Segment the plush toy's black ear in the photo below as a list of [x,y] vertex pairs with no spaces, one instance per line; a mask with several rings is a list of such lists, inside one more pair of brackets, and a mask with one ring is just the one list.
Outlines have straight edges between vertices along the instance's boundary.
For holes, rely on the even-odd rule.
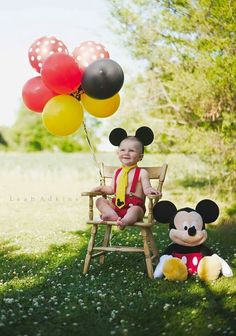
[[136,130],[135,137],[139,139],[143,144],[145,146],[151,144],[153,142],[154,136],[153,132],[149,127],[143,126]]
[[201,215],[203,220],[205,223],[209,223],[213,222],[218,218],[219,214],[219,208],[217,204],[213,201],[208,199],[204,199],[198,203],[196,207],[196,211]]
[[120,128],[116,128],[112,130],[109,136],[109,140],[111,144],[115,146],[119,146],[122,140],[125,140],[123,139],[127,138],[127,133],[124,129]]
[[161,223],[170,223],[170,222],[177,212],[177,208],[176,207],[172,202],[168,201],[161,201],[157,203],[156,203],[153,209],[153,215],[156,220]]

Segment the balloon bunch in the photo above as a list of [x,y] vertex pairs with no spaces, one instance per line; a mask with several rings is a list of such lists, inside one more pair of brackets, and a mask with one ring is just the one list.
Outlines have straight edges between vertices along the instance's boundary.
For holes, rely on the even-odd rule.
[[79,44],[70,55],[67,48],[64,43],[53,36],[49,37],[44,36],[36,40],[29,49],[28,55],[30,64],[40,75],[30,79],[23,85],[22,94],[24,104],[32,111],[42,113],[43,124],[51,134],[59,136],[64,136],[72,134],[77,131],[83,122],[84,114],[84,109],[93,116],[100,118],[108,117],[115,113],[119,107],[120,101],[119,91],[123,85],[124,79],[124,74],[122,69],[119,64],[109,58],[109,53],[102,44],[92,41],[86,41]]

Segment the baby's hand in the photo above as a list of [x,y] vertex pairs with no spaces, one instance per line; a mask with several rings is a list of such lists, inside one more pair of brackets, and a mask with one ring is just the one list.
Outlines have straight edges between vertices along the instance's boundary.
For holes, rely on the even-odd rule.
[[98,186],[93,188],[92,187],[91,192],[101,192],[102,190],[101,191],[102,186]]
[[161,194],[159,191],[151,187],[150,187],[146,189],[145,192],[146,195],[155,195],[160,196]]

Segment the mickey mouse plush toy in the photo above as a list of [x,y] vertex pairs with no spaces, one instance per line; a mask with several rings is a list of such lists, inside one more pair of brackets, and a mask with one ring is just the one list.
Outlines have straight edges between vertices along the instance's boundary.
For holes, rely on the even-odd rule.
[[159,278],[164,275],[166,279],[174,281],[183,281],[187,279],[188,275],[197,274],[201,280],[210,281],[217,279],[221,273],[228,278],[233,275],[232,271],[228,264],[220,257],[216,254],[213,254],[209,248],[203,244],[207,238],[207,232],[205,229],[205,224],[213,222],[219,217],[219,209],[216,203],[208,199],[204,199],[198,203],[195,210],[187,207],[177,210],[176,206],[171,201],[159,201],[154,207],[153,211],[154,217],[158,222],[165,223],[169,223],[169,236],[172,242],[166,249],[163,256],[162,254],[160,261],[155,270],[154,274],[154,278]]

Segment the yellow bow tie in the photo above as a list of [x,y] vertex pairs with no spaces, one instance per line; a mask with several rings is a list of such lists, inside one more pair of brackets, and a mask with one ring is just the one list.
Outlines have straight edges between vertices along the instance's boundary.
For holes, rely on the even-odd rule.
[[129,166],[122,166],[122,169],[120,174],[119,175],[119,179],[117,183],[116,192],[116,205],[118,208],[122,208],[125,204],[125,200],[126,190],[128,183],[128,174],[130,170],[137,167],[136,163],[135,165]]

